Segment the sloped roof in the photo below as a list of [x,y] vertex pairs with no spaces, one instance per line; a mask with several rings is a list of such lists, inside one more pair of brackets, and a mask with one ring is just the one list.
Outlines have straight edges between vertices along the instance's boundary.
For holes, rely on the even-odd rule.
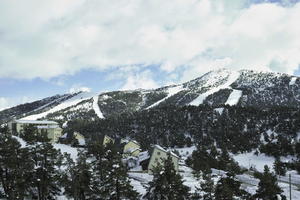
[[179,158],[179,156],[174,153],[170,150],[167,150],[162,147],[159,145],[154,145],[154,148],[156,148],[166,153],[169,153],[173,156],[177,158]]
[[42,120],[14,120],[14,122],[24,124],[45,124],[58,125],[58,123],[54,121]]

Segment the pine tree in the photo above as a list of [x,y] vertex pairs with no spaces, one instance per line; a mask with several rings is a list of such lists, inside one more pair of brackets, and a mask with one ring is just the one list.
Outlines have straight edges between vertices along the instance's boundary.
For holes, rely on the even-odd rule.
[[149,184],[145,198],[149,200],[182,200],[189,199],[190,195],[189,193],[189,189],[187,186],[183,185],[183,181],[181,176],[175,170],[174,165],[172,161],[171,155],[169,154],[167,159],[165,160],[163,165],[157,165],[157,166],[153,171],[153,179]]
[[86,161],[86,156],[83,152],[79,152],[79,155],[76,164],[75,164],[73,160],[68,156],[67,161],[67,168],[64,177],[64,186],[65,190],[64,194],[70,197],[74,198],[74,200],[83,200],[90,199],[93,197],[92,184],[92,176],[90,164]]
[[[93,189],[96,195],[102,199],[122,200],[125,199],[131,200],[135,200],[139,199],[139,195],[133,188],[130,183],[127,172],[128,172],[127,166],[122,162],[122,158],[116,148],[113,144],[108,144],[105,148],[105,152],[103,157],[99,156],[98,159],[102,159],[101,163],[102,169],[97,164],[100,162],[93,162]],[[98,171],[101,170],[101,172]]]
[[[88,147],[87,156],[94,158],[92,162],[93,170],[98,175],[95,177],[100,177],[98,178],[103,179],[104,178],[105,168],[104,163],[105,165],[104,159],[105,151],[110,149],[107,147],[106,149],[103,145],[103,144],[98,141],[94,141],[96,142],[89,143],[87,147]],[[109,147],[113,145],[114,144],[108,144]]]
[[25,125],[23,129],[20,134],[20,137],[25,140],[28,144],[33,144],[39,142],[49,142],[50,140],[47,136],[47,135],[46,131],[42,129],[40,130],[36,129],[38,128],[31,124],[29,125]]
[[[276,176],[272,173],[271,173],[269,168],[266,164],[264,167],[264,171],[261,175],[261,173],[256,173],[255,177],[259,178],[260,182],[259,181],[258,189],[255,194],[254,197],[257,198],[264,200],[273,200],[286,199],[286,197],[281,193],[283,192],[281,188],[278,186]],[[281,197],[281,198],[279,197],[280,195]]]
[[241,184],[239,181],[235,180],[235,175],[231,173],[227,173],[226,176],[221,178],[218,182],[216,186],[215,193],[215,200],[230,200],[239,199],[241,198],[247,200],[245,199],[250,199],[250,195],[245,191],[240,188]]
[[286,166],[285,168],[284,163],[282,163],[279,157],[276,157],[274,163],[273,167],[276,174],[278,175],[285,176],[286,172]]
[[60,193],[61,170],[60,172],[59,168],[61,165],[61,154],[58,150],[54,149],[53,145],[49,143],[39,143],[35,145],[32,145],[30,149],[31,155],[35,165],[33,174],[32,175],[31,185],[32,187],[32,195],[40,200],[52,199]]
[[203,191],[203,197],[202,195],[203,200],[213,200],[214,198],[214,189],[215,191],[214,180],[213,182],[211,174],[203,174],[203,181],[200,185],[201,191]]
[[9,199],[24,199],[28,194],[30,187],[28,183],[31,177],[31,173],[34,166],[31,160],[29,152],[27,148],[22,148],[19,142],[8,134],[4,133],[5,134],[0,134],[0,186],[2,186],[5,196]]

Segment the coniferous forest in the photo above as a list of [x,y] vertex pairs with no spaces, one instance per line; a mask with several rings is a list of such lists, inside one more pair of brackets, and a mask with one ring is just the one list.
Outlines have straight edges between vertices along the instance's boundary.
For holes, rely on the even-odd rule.
[[[245,172],[229,155],[253,151],[275,157],[274,167],[276,174],[284,175],[286,170],[299,170],[299,158],[291,163],[284,163],[277,159],[281,156],[298,156],[300,151],[297,135],[299,128],[299,110],[292,108],[276,108],[264,110],[258,110],[254,108],[231,107],[217,108],[204,106],[194,107],[174,107],[170,106],[137,113],[123,114],[103,120],[78,120],[70,121],[63,132],[72,132],[77,131],[85,134],[87,141],[87,146],[80,151],[76,161],[72,160],[68,154],[63,154],[49,143],[48,139],[37,131],[34,127],[25,127],[24,132],[20,136],[26,143],[20,143],[18,138],[9,134],[8,128],[4,126],[1,129],[0,159],[1,196],[10,199],[54,199],[59,195],[75,199],[220,199],[251,199],[260,198],[265,199],[276,197],[282,194],[282,190],[277,186],[276,176],[267,167],[264,173],[255,172],[255,177],[260,180],[259,188],[254,196],[241,188],[241,183],[234,177]],[[146,195],[142,196],[131,186],[128,174],[129,167],[123,162],[120,152],[113,144],[104,146],[99,142],[99,138],[104,134],[117,138],[134,138],[141,143],[142,150],[146,150],[153,144],[159,144],[166,147],[188,147],[196,145],[196,150],[186,159],[186,165],[193,169],[196,177],[202,177],[195,193],[183,185],[183,178],[172,167],[168,159],[153,172],[154,178],[149,184]],[[211,168],[225,171],[227,175],[214,183]],[[275,190],[268,192],[266,188],[272,188]],[[167,185],[171,187],[161,187]]]

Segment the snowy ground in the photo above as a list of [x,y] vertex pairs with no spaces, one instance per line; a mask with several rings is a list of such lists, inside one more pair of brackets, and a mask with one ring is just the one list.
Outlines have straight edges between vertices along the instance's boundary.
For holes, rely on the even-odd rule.
[[178,85],[180,86],[169,87],[167,90],[167,94],[168,93],[166,97],[162,99],[147,107],[146,109],[149,109],[154,107],[158,105],[162,102],[174,95],[183,90],[182,85]]
[[90,92],[83,92],[67,100],[56,106],[45,112],[28,116],[21,119],[32,120],[36,120],[45,117],[50,113],[52,113],[69,107],[77,104],[84,100],[92,98],[95,94]]
[[[230,85],[237,80],[240,74],[238,73],[240,72],[229,72],[225,70],[223,73],[229,73],[227,82],[217,87],[213,87],[209,90],[206,92],[201,94],[189,104],[197,106],[203,103],[204,100],[210,95],[217,92],[222,89],[230,88]],[[206,83],[207,87],[211,87],[218,79],[220,77],[212,77],[212,80],[208,81],[208,83]],[[237,96],[235,92],[234,95],[235,100]],[[231,97],[232,99],[234,98],[232,97]],[[215,79],[217,80],[214,80]]]
[[[139,192],[142,195],[146,194],[146,192],[149,181],[151,181],[153,177],[150,175],[143,173],[129,173],[129,178],[130,176],[131,183],[135,190]],[[182,176],[184,180],[184,185],[190,187],[192,193],[196,191],[196,187],[199,187],[199,183],[201,180],[194,176],[192,169],[184,165],[180,165],[179,169]],[[242,183],[242,188],[254,195],[258,187],[259,180],[250,175],[244,174],[242,175],[237,175],[237,179]],[[224,176],[227,173],[221,170],[216,170],[212,169],[214,178],[213,179],[216,184],[220,177]],[[300,200],[300,192],[298,187],[294,185],[292,185],[292,199],[295,200]],[[289,198],[289,184],[287,183],[279,182],[279,186],[283,189],[285,197]]]
[[289,85],[291,86],[295,84],[297,79],[297,77],[294,77],[290,80]]
[[186,160],[187,158],[188,157],[192,154],[195,149],[196,151],[196,146],[192,146],[192,147],[179,148],[175,148],[176,151],[178,151],[182,160]]
[[273,164],[275,159],[272,157],[266,156],[265,154],[261,154],[257,156],[253,153],[255,152],[251,152],[249,153],[240,154],[236,155],[233,155],[234,160],[236,160],[242,168],[243,167],[249,169],[251,166],[258,170],[258,171],[263,172],[264,168],[264,165],[267,165],[272,171],[273,167]]
[[236,105],[239,101],[242,95],[242,91],[240,90],[233,90],[225,103],[225,105],[229,105],[231,106]]
[[104,117],[103,114],[100,109],[98,103],[99,95],[97,95],[93,97],[93,109],[98,117],[101,119],[105,118]]
[[54,148],[61,151],[61,153],[65,153],[70,154],[70,157],[74,160],[72,161],[76,161],[78,157],[78,148],[75,148],[68,145],[62,144],[53,144]]

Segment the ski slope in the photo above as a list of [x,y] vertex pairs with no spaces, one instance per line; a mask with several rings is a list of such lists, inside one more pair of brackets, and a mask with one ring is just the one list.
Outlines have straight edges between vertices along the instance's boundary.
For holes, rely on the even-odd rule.
[[37,114],[32,115],[22,118],[24,120],[36,120],[47,116],[48,114],[56,112],[64,109],[77,104],[85,100],[92,98],[96,94],[89,92],[82,92],[77,95],[67,100],[56,106],[45,112],[44,112]]
[[225,104],[225,105],[229,105],[231,106],[235,105],[239,102],[239,98],[240,99],[242,95],[242,91],[240,90],[233,90],[227,100]]
[[289,83],[290,86],[294,85],[296,83],[297,77],[292,77],[292,78]]
[[[219,86],[213,88],[201,94],[188,105],[191,105],[198,106],[203,103],[203,102],[208,96],[213,94],[217,92],[222,89],[230,88],[230,85],[236,81],[240,75],[240,73],[235,71],[231,71],[233,72],[229,72],[228,78],[226,83],[223,84]],[[210,80],[210,82],[209,86],[212,86],[212,83],[215,83],[219,80]],[[207,83],[206,85],[208,86]]]
[[178,86],[169,87],[167,90],[168,95],[164,98],[151,105],[146,108],[147,109],[153,108],[154,107],[158,105],[167,99],[174,95],[183,90],[183,89],[182,85],[178,85]]
[[93,97],[93,109],[98,117],[101,119],[105,118],[104,117],[103,114],[100,109],[98,103],[99,95],[97,95]]

